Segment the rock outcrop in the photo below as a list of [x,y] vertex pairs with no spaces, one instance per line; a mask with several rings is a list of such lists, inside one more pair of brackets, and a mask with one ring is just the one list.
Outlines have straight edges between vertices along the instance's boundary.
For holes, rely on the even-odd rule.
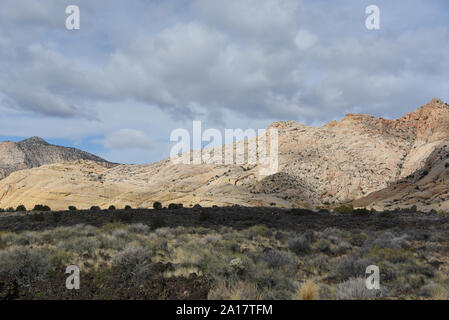
[[14,171],[32,168],[48,164],[82,159],[100,162],[106,162],[105,160],[92,154],[74,148],[60,147],[62,146],[51,145],[41,138],[37,137],[33,137],[19,142],[12,142],[8,141],[0,143],[0,180],[6,177]]

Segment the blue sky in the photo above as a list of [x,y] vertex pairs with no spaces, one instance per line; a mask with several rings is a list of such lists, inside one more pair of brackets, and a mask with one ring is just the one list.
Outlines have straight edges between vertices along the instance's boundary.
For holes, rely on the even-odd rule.
[[[136,0],[132,1],[50,0],[1,0],[0,8],[0,139],[14,141],[33,136],[40,136],[51,142],[80,148],[97,154],[111,161],[129,163],[149,163],[168,156],[170,131],[177,128],[191,129],[193,120],[201,120],[205,128],[264,128],[274,121],[293,120],[310,125],[320,125],[351,112],[360,112],[390,118],[396,118],[419,107],[435,97],[449,100],[449,2],[444,0],[423,1],[411,0],[380,1],[341,0],[335,1],[313,0],[214,0],[166,1]],[[68,31],[65,27],[65,7],[77,4],[81,12],[81,30]],[[380,7],[380,30],[367,30],[365,26],[365,8],[372,3]]]

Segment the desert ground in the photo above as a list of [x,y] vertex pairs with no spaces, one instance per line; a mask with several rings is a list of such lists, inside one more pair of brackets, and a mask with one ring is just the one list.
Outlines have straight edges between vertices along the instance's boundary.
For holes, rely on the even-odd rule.
[[[95,207],[90,210],[7,212],[0,213],[0,299],[312,299],[449,299],[449,216],[439,212],[423,213],[405,209],[398,211],[353,210],[349,207],[342,207],[334,211],[322,210],[286,209],[271,207],[210,207],[174,208],[169,209],[119,209],[101,210]],[[368,265],[378,265],[380,269],[380,290],[367,290],[365,284],[365,270]],[[67,290],[65,269],[70,265],[77,265],[81,271],[80,290]]]

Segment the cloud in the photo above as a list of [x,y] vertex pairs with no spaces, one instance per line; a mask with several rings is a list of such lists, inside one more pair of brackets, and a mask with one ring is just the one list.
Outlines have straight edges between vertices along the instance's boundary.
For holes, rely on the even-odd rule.
[[[99,139],[118,149],[128,144],[119,142],[133,134],[120,131],[125,127],[160,141],[168,140],[170,130],[180,126],[189,126],[192,120],[202,120],[212,126],[231,128],[265,124],[279,120],[294,120],[307,124],[319,124],[341,117],[348,112],[361,112],[387,117],[396,117],[408,112],[436,96],[448,101],[449,41],[448,5],[446,1],[424,2],[415,0],[377,1],[381,11],[381,31],[368,31],[365,27],[365,7],[372,3],[364,0],[356,3],[346,0],[331,5],[328,1],[264,0],[233,0],[225,1],[203,0],[166,2],[137,0],[131,6],[124,1],[110,0],[107,5],[98,2],[77,0],[81,13],[81,30],[74,32],[64,30],[65,8],[71,1],[47,0],[38,2],[5,0],[0,3],[0,108],[0,133],[13,135],[17,130],[15,123],[25,124],[19,131],[24,134],[81,139]],[[140,136],[137,148],[149,148],[148,141]],[[118,151],[109,154],[116,158]],[[407,17],[402,11],[407,7]]]
[[137,130],[131,129],[122,129],[107,136],[104,142],[104,146],[109,149],[117,149],[121,150],[134,149],[150,149],[154,148],[154,143],[142,132]]

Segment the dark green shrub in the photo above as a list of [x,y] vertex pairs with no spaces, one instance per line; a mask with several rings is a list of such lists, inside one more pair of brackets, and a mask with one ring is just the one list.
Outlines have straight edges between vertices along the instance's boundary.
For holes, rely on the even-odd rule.
[[71,211],[77,211],[77,208],[74,206],[70,206],[67,208]]
[[22,212],[27,211],[25,206],[24,205],[20,205],[16,208],[16,212]]
[[333,211],[340,213],[352,213],[354,210],[352,205],[342,205],[333,209],[335,210]]
[[183,204],[180,204],[170,203],[168,207],[168,209],[172,210],[177,209],[183,208]]
[[195,209],[200,209],[203,207],[199,204],[196,204],[192,207]]
[[310,241],[309,241],[304,237],[300,236],[289,240],[288,245],[290,250],[296,254],[300,256],[300,255],[304,255],[310,252],[311,248],[311,246]]
[[157,210],[163,209],[162,208],[162,204],[159,202],[157,201],[153,203],[153,208]]
[[108,209],[108,210],[112,211],[116,210],[116,207],[114,205],[110,205]]
[[126,210],[130,210],[133,208],[129,205],[127,205],[123,208]]
[[89,209],[92,211],[101,211],[101,208],[98,206],[93,206]]
[[33,211],[51,211],[51,208],[49,206],[45,205],[37,204],[39,205],[35,205],[35,208],[34,206]]
[[15,212],[14,208],[10,207],[5,210],[8,212]]
[[354,210],[353,210],[352,214],[354,215],[361,216],[365,216],[369,214],[370,214],[370,210],[369,210],[365,208],[359,208]]

